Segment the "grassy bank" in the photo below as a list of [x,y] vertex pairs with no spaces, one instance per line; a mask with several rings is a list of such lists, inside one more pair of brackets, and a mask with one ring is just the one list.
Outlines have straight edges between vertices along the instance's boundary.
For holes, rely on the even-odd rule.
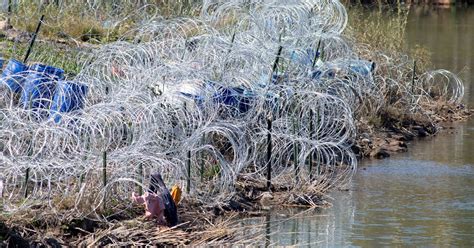
[[198,14],[199,1],[182,0],[176,1],[147,0],[139,1],[122,1],[118,2],[104,1],[89,1],[85,3],[81,1],[49,1],[27,0],[21,0],[17,1],[13,1],[10,12],[6,11],[1,14],[1,18],[8,21],[16,29],[28,32],[33,32],[41,15],[45,15],[41,36],[46,39],[53,40],[72,40],[77,41],[103,44],[109,42],[115,41],[143,21],[154,18],[159,15],[166,18],[169,17],[195,15]]
[[[65,70],[68,78],[72,78],[75,75],[80,72],[82,65],[81,57],[86,55],[89,50],[88,48],[81,47],[81,48],[49,41],[38,41],[34,46],[33,50],[29,57],[29,63],[40,63],[54,66]],[[4,59],[14,58],[18,60],[22,61],[26,53],[29,44],[25,42],[17,42],[6,39],[0,40],[0,48],[2,51],[2,55]]]

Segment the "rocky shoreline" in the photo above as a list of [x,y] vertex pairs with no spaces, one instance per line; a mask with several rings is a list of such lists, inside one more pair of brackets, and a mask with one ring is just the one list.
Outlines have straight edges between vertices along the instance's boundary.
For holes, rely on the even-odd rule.
[[463,104],[455,105],[449,105],[445,104],[438,107],[431,117],[432,121],[425,119],[424,120],[408,119],[408,120],[401,116],[385,116],[382,126],[378,128],[367,128],[368,125],[360,124],[358,138],[352,148],[359,158],[370,158],[381,159],[389,157],[393,154],[408,151],[407,143],[415,139],[433,136],[448,130],[454,129],[453,124],[467,119],[474,114],[474,110],[466,108]]

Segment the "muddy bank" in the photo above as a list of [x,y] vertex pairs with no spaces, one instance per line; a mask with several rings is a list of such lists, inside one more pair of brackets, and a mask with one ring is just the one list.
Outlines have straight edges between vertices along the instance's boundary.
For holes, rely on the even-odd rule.
[[448,132],[454,128],[453,123],[465,120],[474,114],[474,110],[466,108],[463,104],[440,104],[436,106],[427,107],[428,110],[426,115],[416,114],[410,114],[402,113],[389,109],[380,115],[379,126],[373,126],[361,120],[358,124],[358,137],[352,148],[357,155],[359,159],[368,158],[382,159],[388,157],[392,154],[406,152],[408,148],[407,143],[417,138],[423,138],[429,136],[434,136],[441,132]]

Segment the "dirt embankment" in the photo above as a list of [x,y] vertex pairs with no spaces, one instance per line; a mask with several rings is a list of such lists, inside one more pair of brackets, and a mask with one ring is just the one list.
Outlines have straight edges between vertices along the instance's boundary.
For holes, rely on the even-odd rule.
[[358,128],[358,136],[356,141],[353,146],[353,151],[357,154],[359,158],[371,158],[382,159],[388,157],[392,154],[408,151],[407,142],[411,141],[417,138],[423,138],[429,136],[433,136],[451,129],[453,123],[465,120],[474,114],[474,110],[468,109],[463,104],[455,105],[441,104],[438,106],[433,106],[429,108],[428,115],[414,114],[409,115],[404,113],[400,113],[394,110],[388,110],[380,115],[380,125],[375,127],[363,122],[359,123]]

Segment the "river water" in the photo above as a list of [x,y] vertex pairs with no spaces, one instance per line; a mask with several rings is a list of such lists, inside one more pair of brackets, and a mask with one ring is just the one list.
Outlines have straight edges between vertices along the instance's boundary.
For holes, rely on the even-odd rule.
[[[474,247],[474,118],[467,122],[455,125],[455,128],[434,137],[412,142],[409,146],[409,152],[396,155],[384,160],[370,160],[362,162],[349,190],[331,193],[333,207],[324,210],[300,213],[300,217],[286,218],[295,213],[271,213],[266,218],[254,219],[254,223],[265,223],[266,233],[269,239],[266,245],[284,245],[334,247],[363,247],[408,246],[437,247],[453,246]],[[420,43],[433,52],[432,56],[434,67],[447,69],[459,74],[464,81],[466,88],[465,101],[469,106],[474,107],[474,87],[469,87],[474,77],[474,6],[443,9],[437,9],[427,6],[411,8],[407,30],[407,40],[410,47]]]

